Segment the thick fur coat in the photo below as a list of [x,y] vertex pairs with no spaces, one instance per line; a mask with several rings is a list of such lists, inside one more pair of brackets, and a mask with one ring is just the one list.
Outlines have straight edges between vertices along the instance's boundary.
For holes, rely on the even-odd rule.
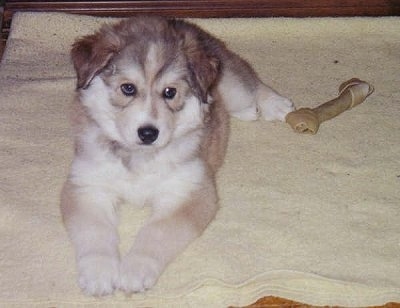
[[[98,296],[110,294],[119,289],[127,293],[140,292],[152,287],[168,264],[192,241],[201,234],[216,214],[218,207],[215,174],[223,162],[228,138],[230,115],[246,120],[256,120],[260,114],[267,120],[283,120],[287,113],[293,110],[292,103],[261,82],[249,64],[232,52],[219,40],[196,26],[185,21],[155,17],[134,17],[112,25],[104,25],[98,32],[76,40],[71,53],[77,76],[76,98],[73,103],[71,120],[75,138],[75,156],[61,196],[61,209],[65,225],[75,248],[80,286],[85,293]],[[152,214],[137,235],[132,247],[127,256],[120,256],[118,249],[118,206],[122,202],[138,206],[151,206]]]

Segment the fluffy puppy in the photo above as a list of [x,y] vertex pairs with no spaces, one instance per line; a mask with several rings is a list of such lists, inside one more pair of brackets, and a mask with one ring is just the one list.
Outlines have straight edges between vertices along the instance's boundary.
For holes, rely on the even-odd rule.
[[[227,143],[229,114],[244,120],[256,120],[260,113],[267,120],[283,120],[286,114],[294,109],[292,103],[261,82],[247,62],[226,48],[224,43],[192,24],[184,21],[154,17],[134,17],[112,25],[105,25],[97,32],[79,39],[74,43],[71,54],[77,77],[77,93],[72,109],[72,123],[75,139],[75,156],[61,196],[61,209],[64,222],[75,249],[80,286],[85,293],[98,296],[110,294],[119,289],[127,293],[140,292],[152,287],[168,264],[192,241],[201,234],[214,217],[218,208],[214,174],[222,164]],[[131,249],[126,256],[120,256],[118,248],[117,215],[118,206],[121,202],[140,206],[151,206],[152,214],[138,233]]]

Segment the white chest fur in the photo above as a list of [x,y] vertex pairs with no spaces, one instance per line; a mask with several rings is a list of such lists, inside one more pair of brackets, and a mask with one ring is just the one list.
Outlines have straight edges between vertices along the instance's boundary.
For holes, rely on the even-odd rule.
[[193,142],[198,138],[192,138],[181,143],[169,146],[156,153],[150,153],[146,151],[133,153],[129,161],[125,163],[113,153],[96,144],[86,144],[88,149],[86,153],[77,156],[74,160],[71,171],[71,181],[83,190],[94,196],[94,200],[100,204],[109,203],[115,204],[122,201],[139,206],[151,205],[160,213],[171,210],[189,199],[192,192],[199,189],[205,179],[205,167],[203,161],[194,154],[197,142]]

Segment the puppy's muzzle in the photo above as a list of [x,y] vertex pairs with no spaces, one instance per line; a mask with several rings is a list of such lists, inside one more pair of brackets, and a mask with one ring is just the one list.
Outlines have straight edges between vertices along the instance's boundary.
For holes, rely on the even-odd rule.
[[146,145],[149,145],[153,143],[157,140],[159,133],[159,131],[156,127],[149,125],[148,126],[144,126],[139,128],[137,132],[138,134],[139,139]]

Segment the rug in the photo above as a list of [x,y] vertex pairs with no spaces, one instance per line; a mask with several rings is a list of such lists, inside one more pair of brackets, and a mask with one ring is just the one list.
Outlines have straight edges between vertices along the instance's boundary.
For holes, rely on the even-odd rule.
[[[75,76],[69,57],[70,46],[76,37],[92,32],[103,22],[112,19],[51,13],[18,13],[13,20],[12,28],[0,69],[0,231],[0,306],[12,307],[219,307],[247,305],[263,296],[274,295],[314,305],[367,306],[400,300],[400,18],[396,18],[214,19],[194,21],[223,40],[253,65],[262,79],[282,94],[291,98],[298,107],[311,107],[335,97],[341,82],[354,77],[369,81],[376,91],[361,105],[323,124],[315,136],[295,134],[286,123],[259,121],[250,123],[232,119],[232,132],[226,161],[218,177],[221,210],[206,232],[172,263],[152,291],[127,297],[121,293],[101,299],[83,296],[78,288],[73,250],[62,224],[59,209],[59,194],[72,157],[72,143],[67,116],[68,106],[74,94]],[[125,251],[148,213],[146,209],[142,210],[123,207],[121,211],[121,250]]]

